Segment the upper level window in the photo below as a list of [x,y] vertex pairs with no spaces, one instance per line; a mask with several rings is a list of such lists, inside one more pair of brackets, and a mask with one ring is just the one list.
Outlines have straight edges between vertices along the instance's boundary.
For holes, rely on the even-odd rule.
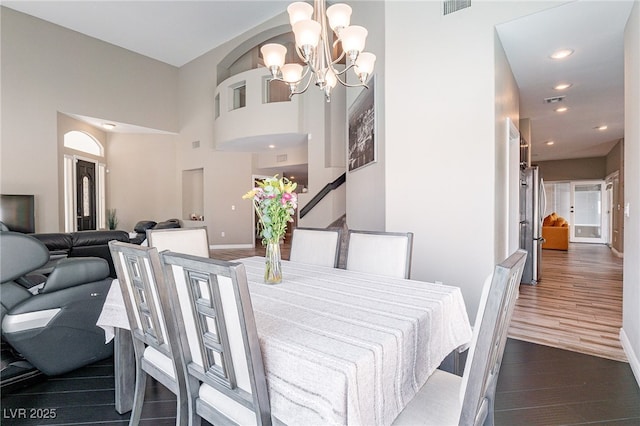
[[104,156],[104,150],[102,145],[94,138],[88,134],[80,131],[69,131],[64,136],[64,145],[65,147],[80,151],[97,156]]
[[290,90],[287,84],[281,81],[274,80],[269,76],[265,76],[263,79],[263,103],[267,103],[280,102],[290,101]]
[[232,109],[234,110],[240,108],[246,107],[246,83],[247,82],[243,81],[232,87],[231,86],[232,94]]

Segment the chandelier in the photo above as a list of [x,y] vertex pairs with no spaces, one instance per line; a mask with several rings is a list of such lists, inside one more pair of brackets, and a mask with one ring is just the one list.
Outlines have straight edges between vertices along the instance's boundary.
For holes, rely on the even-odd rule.
[[[330,101],[331,90],[338,82],[347,87],[367,87],[366,82],[373,69],[376,56],[368,52],[363,52],[368,31],[362,26],[350,25],[351,7],[345,4],[335,4],[326,9],[326,0],[314,0],[314,6],[304,2],[295,2],[289,5],[287,9],[291,26],[295,37],[296,52],[307,68],[297,63],[285,63],[286,47],[276,43],[265,44],[260,50],[266,67],[270,69],[273,79],[284,82],[290,87],[290,97],[306,92],[312,81],[325,93],[326,101]],[[359,80],[358,84],[347,84],[345,73],[352,68]],[[332,58],[332,51],[341,42],[341,53],[336,59]],[[348,62],[343,70],[338,70],[335,66],[347,56]],[[326,23],[335,32],[335,42],[331,43]]]

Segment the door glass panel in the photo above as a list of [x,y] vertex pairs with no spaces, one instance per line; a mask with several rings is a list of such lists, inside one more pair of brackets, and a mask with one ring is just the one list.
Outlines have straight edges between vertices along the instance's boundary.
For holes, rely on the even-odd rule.
[[86,217],[91,215],[90,202],[90,198],[89,177],[85,176],[82,181],[82,206],[83,211],[82,215]]
[[553,182],[551,183],[545,182],[544,186],[546,194],[546,210],[544,213],[544,218],[554,212],[558,215],[568,220],[570,217],[570,205],[571,185],[567,182]]

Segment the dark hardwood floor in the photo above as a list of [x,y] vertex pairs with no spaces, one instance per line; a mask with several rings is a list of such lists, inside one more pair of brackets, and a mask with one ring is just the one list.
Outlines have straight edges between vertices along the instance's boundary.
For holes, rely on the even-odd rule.
[[[640,390],[627,363],[592,356],[511,339],[507,343],[496,394],[496,425],[578,425],[595,424],[640,425]],[[129,414],[119,415],[114,408],[114,372],[112,359],[108,359],[59,377],[50,378],[23,388],[2,394],[0,424],[5,426],[34,425],[72,425],[95,424],[127,425]],[[175,425],[175,396],[160,384],[149,379],[141,425]]]
[[509,339],[500,372],[496,394],[495,411],[496,425],[584,425],[588,424],[613,425],[640,425],[640,390],[628,363],[589,355],[513,339]]
[[[589,424],[612,425],[640,425],[640,390],[628,363],[513,339],[508,339],[496,393],[495,414],[496,425],[585,425]],[[49,378],[22,388],[2,393],[0,425],[81,425],[86,424],[127,425],[129,414],[119,415],[114,408],[114,380],[113,359],[108,359],[59,377]],[[175,425],[175,396],[160,384],[149,378],[141,425]],[[255,255],[264,255],[262,248],[252,250],[213,250],[211,256],[227,260]],[[289,258],[286,246],[283,251],[283,258]]]

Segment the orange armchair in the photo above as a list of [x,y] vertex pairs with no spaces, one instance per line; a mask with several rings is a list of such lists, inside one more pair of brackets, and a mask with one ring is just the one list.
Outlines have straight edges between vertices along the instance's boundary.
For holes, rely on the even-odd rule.
[[569,231],[570,231],[568,223],[565,218],[558,216],[555,212],[544,219],[542,229],[542,236],[545,240],[541,247],[544,249],[568,250],[569,236]]

